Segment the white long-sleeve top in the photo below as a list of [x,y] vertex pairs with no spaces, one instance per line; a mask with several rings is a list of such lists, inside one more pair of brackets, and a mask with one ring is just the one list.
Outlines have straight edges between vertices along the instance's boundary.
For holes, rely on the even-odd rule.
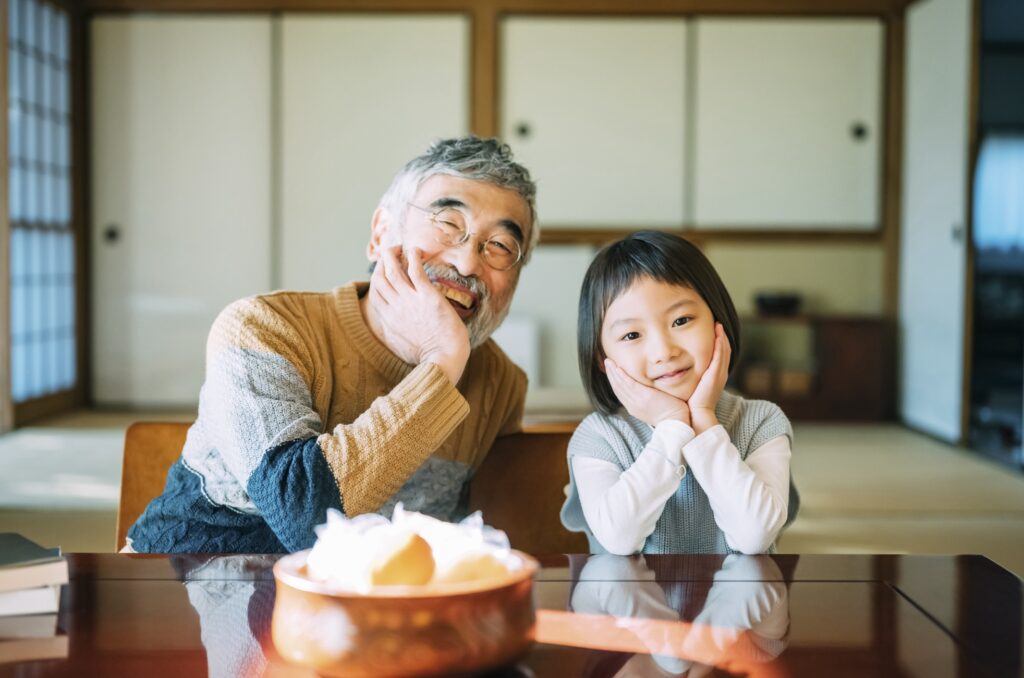
[[594,536],[609,553],[625,555],[640,551],[654,529],[667,501],[675,493],[686,473],[691,473],[707,495],[717,524],[724,534],[730,548],[749,554],[764,552],[773,544],[787,517],[789,490],[791,450],[788,435],[775,437],[754,450],[743,460],[722,425],[714,426],[697,436],[690,426],[679,420],[666,420],[654,428],[652,439],[628,469],[623,471],[612,462],[576,455],[571,461],[584,516]]

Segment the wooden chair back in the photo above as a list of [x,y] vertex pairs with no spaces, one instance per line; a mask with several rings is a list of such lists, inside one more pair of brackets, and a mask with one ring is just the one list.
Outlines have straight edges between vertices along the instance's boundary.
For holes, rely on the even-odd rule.
[[116,527],[116,540],[115,551],[125,547],[127,532],[151,500],[163,491],[168,471],[180,455],[191,423],[177,422],[137,422],[130,425],[126,432],[122,470],[120,499]]
[[[581,534],[567,532],[559,521],[559,512],[564,499],[563,489],[568,481],[566,450],[572,429],[553,430],[549,428],[499,438],[477,472],[470,489],[470,510],[482,510],[486,523],[506,531],[514,548],[536,554],[587,552],[587,542]],[[117,522],[116,549],[123,548],[128,530],[152,499],[162,493],[169,468],[180,456],[190,423],[168,422],[136,422],[126,432],[119,508]]]
[[481,510],[486,523],[506,532],[513,547],[531,554],[586,553],[588,549],[586,538],[581,534],[567,531],[560,522],[559,513],[565,498],[564,489],[568,481],[566,450],[572,432],[568,431],[536,432],[527,431],[498,439],[472,481],[470,492],[470,510]]

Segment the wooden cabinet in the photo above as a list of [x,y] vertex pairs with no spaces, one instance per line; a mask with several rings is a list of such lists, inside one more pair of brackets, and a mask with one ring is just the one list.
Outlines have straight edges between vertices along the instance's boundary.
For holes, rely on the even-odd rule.
[[698,19],[695,23],[695,65],[694,220],[697,228],[794,229],[872,230],[879,226],[879,169],[881,142],[882,24],[874,19],[762,19]]
[[[746,397],[765,399],[777,403],[792,420],[838,420],[863,421],[892,419],[895,399],[894,358],[895,333],[892,322],[882,318],[848,316],[796,316],[792,317],[755,317],[742,319],[742,356],[733,373],[734,387]],[[780,357],[776,349],[781,336],[794,329],[807,334],[807,355]]]
[[538,213],[543,225],[593,227],[679,226],[685,219],[687,93],[686,88],[686,21],[680,18],[637,19],[514,17],[502,21],[502,83],[500,117],[500,133],[538,181]]

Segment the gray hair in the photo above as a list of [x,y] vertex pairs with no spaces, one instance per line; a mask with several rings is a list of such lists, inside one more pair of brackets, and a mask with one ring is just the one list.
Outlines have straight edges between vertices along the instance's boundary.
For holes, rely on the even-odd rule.
[[527,169],[513,160],[511,150],[508,145],[495,138],[482,138],[471,135],[459,138],[438,140],[431,145],[425,153],[409,161],[395,177],[381,198],[378,207],[389,211],[398,227],[402,228],[407,203],[412,200],[422,183],[434,175],[446,175],[466,179],[485,182],[514,191],[526,201],[530,209],[529,239],[524,248],[523,263],[528,261],[539,239],[540,234],[535,203],[536,187]]

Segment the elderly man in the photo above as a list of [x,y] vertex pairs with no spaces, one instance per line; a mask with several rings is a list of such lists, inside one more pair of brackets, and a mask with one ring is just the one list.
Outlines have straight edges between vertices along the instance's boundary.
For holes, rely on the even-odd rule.
[[309,548],[315,539],[314,529],[330,507],[352,516],[373,511],[389,516],[396,503],[448,520],[464,511],[468,481],[497,437],[520,429],[527,378],[489,338],[506,315],[520,272],[538,238],[534,203],[535,187],[526,169],[513,161],[508,147],[495,140],[470,137],[438,142],[398,173],[374,212],[367,254],[373,265],[370,283],[351,283],[326,293],[277,292],[241,300],[228,306],[215,321],[207,343],[206,380],[200,393],[199,416],[189,432],[181,458],[171,468],[163,494],[152,501],[129,532],[129,548],[142,552],[283,552]]

